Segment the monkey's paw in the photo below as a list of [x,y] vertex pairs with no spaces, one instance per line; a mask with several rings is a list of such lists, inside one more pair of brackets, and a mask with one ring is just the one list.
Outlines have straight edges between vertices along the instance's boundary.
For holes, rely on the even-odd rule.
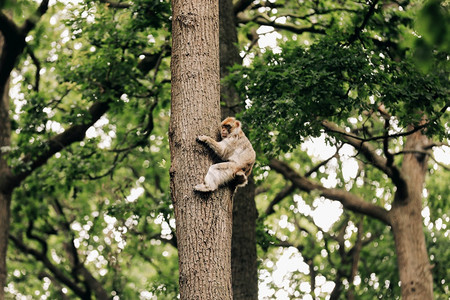
[[201,192],[210,192],[214,190],[210,187],[204,184],[199,184],[194,187],[194,191]]
[[201,135],[199,136],[195,139],[199,142],[205,142],[207,141],[209,137],[205,135]]

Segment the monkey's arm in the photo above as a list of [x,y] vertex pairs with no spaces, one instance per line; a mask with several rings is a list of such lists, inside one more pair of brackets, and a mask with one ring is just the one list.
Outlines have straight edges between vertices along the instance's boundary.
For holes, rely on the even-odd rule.
[[197,141],[204,143],[210,147],[221,159],[227,159],[224,157],[225,151],[225,145],[222,143],[216,141],[210,137],[209,137],[205,135],[202,135],[197,137]]

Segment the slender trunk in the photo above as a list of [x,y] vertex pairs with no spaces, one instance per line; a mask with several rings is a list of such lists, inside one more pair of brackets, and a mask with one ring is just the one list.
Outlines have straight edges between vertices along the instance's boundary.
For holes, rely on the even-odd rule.
[[[395,242],[403,300],[409,300],[413,299],[422,300],[433,299],[433,286],[431,270],[425,242],[425,238],[423,230],[423,220],[421,215],[423,186],[427,169],[427,156],[421,153],[409,153],[404,156],[402,167],[402,173],[404,174],[407,186],[407,193],[399,193],[397,190],[396,197],[390,215]],[[423,145],[427,143],[427,139],[421,132],[417,132],[408,137],[405,147],[407,151],[421,150]],[[402,199],[400,195],[405,195]]]
[[[238,190],[234,197],[233,214],[233,223],[232,242],[231,259],[233,299],[238,300],[249,300],[258,298],[257,254],[256,247],[256,235],[255,231],[257,215],[255,200],[255,184],[251,178],[248,185]],[[238,41],[232,0],[219,0],[220,30],[219,38],[220,42],[220,74],[222,79],[228,74],[228,68],[236,64],[241,64],[241,59],[237,45]],[[236,90],[231,85],[223,84],[221,86],[222,119],[242,111],[243,106]]]
[[[10,212],[11,192],[8,185],[8,178],[10,175],[10,171],[3,151],[5,148],[10,146],[10,137],[11,131],[9,115],[9,111],[8,80],[5,85],[0,87],[0,165],[0,300],[4,300],[4,288],[6,285],[7,270],[6,265],[6,260],[9,230]],[[3,54],[4,40],[2,34],[0,32],[0,60]]]
[[258,285],[257,262],[256,239],[256,234],[255,230],[257,214],[255,199],[255,185],[253,179],[250,178],[248,185],[239,189],[234,198],[233,215],[232,255],[231,262],[232,274],[233,300],[245,300],[258,299]]
[[173,10],[172,59],[172,89],[171,118],[169,132],[169,139],[171,150],[171,189],[176,221],[176,228],[179,258],[179,277],[181,299],[232,299],[231,277],[232,192],[229,188],[222,188],[212,193],[203,194],[194,192],[193,187],[202,181],[209,167],[213,163],[210,151],[196,142],[196,136],[203,134],[218,137],[220,123],[219,44],[218,2],[203,0],[173,0],[172,5]]
[[7,193],[0,192],[0,300],[4,300],[4,288],[6,285],[7,272],[6,265],[6,260],[8,240],[9,230],[10,208],[11,195]]

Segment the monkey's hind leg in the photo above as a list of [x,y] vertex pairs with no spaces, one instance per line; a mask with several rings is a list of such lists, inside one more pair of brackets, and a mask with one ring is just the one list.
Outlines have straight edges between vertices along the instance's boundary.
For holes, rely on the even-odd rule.
[[234,164],[229,162],[221,163],[215,164],[210,167],[204,180],[204,184],[199,184],[194,187],[194,190],[200,192],[210,192],[218,189],[219,186],[225,184],[233,179],[234,168]]

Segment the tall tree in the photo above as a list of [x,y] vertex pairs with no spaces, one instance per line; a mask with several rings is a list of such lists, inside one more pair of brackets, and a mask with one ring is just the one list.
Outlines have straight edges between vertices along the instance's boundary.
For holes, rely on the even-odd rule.
[[[6,276],[7,272],[6,265],[6,257],[8,241],[9,228],[10,212],[11,192],[8,188],[6,179],[10,171],[3,153],[10,144],[10,135],[11,131],[9,117],[9,100],[7,84],[5,82],[5,86],[2,90],[0,101],[0,299],[4,298],[4,287],[6,283]],[[0,35],[0,57],[2,56],[5,42],[2,32]]]
[[[233,205],[233,220],[231,260],[232,274],[233,299],[258,299],[258,293],[257,259],[256,242],[256,233],[255,231],[257,214],[255,199],[255,185],[252,177],[248,185],[239,189],[234,196]],[[222,79],[226,77],[229,73],[229,69],[236,64],[241,64],[242,60],[239,54],[236,21],[232,0],[224,0],[219,2],[220,32],[219,36],[220,48],[220,74]],[[221,84],[221,90],[222,118],[235,115],[243,110],[244,106],[235,88],[230,84]]]
[[173,15],[172,20],[172,92],[171,115],[169,134],[171,153],[171,166],[170,170],[172,199],[175,211],[177,241],[179,257],[179,279],[181,299],[232,299],[231,278],[232,191],[228,188],[221,188],[213,193],[203,194],[194,192],[193,187],[202,181],[206,171],[213,161],[210,153],[201,145],[196,142],[196,137],[203,134],[217,137],[220,121],[219,20],[219,6],[217,1],[197,0],[182,1],[176,0],[172,2]]
[[[252,124],[261,146],[267,150],[286,151],[302,142],[302,136],[316,136],[322,133],[330,135],[330,143],[337,147],[342,143],[350,145],[365,164],[364,173],[374,169],[388,178],[396,190],[388,205],[381,205],[365,199],[357,190],[349,192],[350,187],[333,188],[299,174],[287,163],[274,159],[268,165],[289,180],[299,189],[308,193],[315,192],[323,197],[340,202],[345,209],[372,217],[391,227],[394,237],[403,299],[433,299],[433,283],[421,217],[423,192],[429,149],[437,145],[426,136],[447,137],[444,115],[448,107],[448,79],[445,68],[437,61],[434,75],[420,72],[414,64],[405,61],[398,63],[389,59],[385,55],[367,56],[363,44],[328,40],[319,42],[306,51],[300,46],[286,45],[281,54],[267,54],[264,59],[256,61],[243,80],[242,91],[254,102],[248,113],[248,119]],[[266,142],[273,139],[267,132],[275,132],[275,143]],[[364,125],[368,120],[374,124],[369,127]],[[401,152],[393,147],[403,145]],[[391,124],[398,121],[398,129]],[[396,158],[402,156],[402,160]]]
[[18,26],[4,12],[0,11],[0,109],[0,215],[1,219],[0,224],[0,299],[3,299],[4,291],[3,287],[6,285],[6,258],[9,230],[11,195],[13,188],[17,185],[19,180],[11,180],[12,176],[11,170],[7,163],[6,154],[9,150],[10,142],[11,128],[9,114],[9,92],[8,85],[10,74],[15,65],[17,59],[22,53],[26,45],[25,40],[26,36],[35,26],[40,17],[47,11],[48,5],[48,0],[43,0],[40,5],[32,17],[26,20],[22,26]]

